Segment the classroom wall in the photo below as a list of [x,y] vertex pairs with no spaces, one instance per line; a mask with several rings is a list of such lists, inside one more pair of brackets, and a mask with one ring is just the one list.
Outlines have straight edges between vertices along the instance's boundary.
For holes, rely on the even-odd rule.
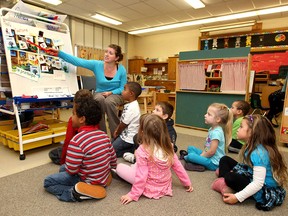
[[71,33],[72,46],[78,45],[83,46],[97,48],[101,49],[105,49],[109,44],[114,43],[120,45],[122,48],[122,52],[125,53],[127,52],[128,34],[120,31],[103,26],[87,21],[83,20],[73,17],[69,17],[69,25]]
[[176,32],[146,36],[134,36],[135,43],[135,53],[129,53],[130,56],[136,55],[137,56],[142,56],[145,58],[159,58],[159,61],[165,61],[169,57],[179,53],[179,51],[183,51],[198,50],[198,41],[200,34],[199,30],[194,30],[178,31]]
[[131,59],[135,58],[135,56],[137,52],[136,46],[135,43],[135,36],[128,34],[127,50],[127,59]]
[[[187,51],[198,50],[198,41],[201,34],[199,30],[191,30],[181,31],[176,29],[177,32],[171,33],[160,34],[148,36],[132,36],[134,41],[133,43],[135,47],[134,47],[133,51],[131,48],[131,54],[129,51],[129,56],[142,56],[145,58],[149,57],[150,58],[159,58],[163,60],[167,59],[168,57],[173,56],[181,51]],[[288,17],[284,17],[286,18],[272,19],[262,21],[262,29],[271,29],[280,28],[278,29],[288,28]],[[228,33],[240,31],[237,29],[223,32],[218,32],[218,34],[223,33]],[[130,36],[127,40],[132,40]],[[131,44],[128,42],[129,46]]]

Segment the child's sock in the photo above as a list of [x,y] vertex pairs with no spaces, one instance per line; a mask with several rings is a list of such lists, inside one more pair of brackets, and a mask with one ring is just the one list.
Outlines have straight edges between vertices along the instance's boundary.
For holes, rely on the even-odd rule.
[[218,178],[219,176],[219,169],[218,167],[215,171],[215,174]]
[[229,187],[227,186],[223,177],[219,178],[218,178],[215,180],[214,181],[211,186],[212,189],[222,194],[223,195],[225,193],[233,193],[233,190]]

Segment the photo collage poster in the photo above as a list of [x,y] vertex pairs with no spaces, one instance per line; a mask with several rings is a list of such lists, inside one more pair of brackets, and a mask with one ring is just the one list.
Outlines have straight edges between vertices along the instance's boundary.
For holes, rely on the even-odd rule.
[[55,49],[60,50],[64,43],[61,38],[54,38],[50,35],[45,35],[41,29],[31,31],[32,27],[22,25],[21,27],[13,26],[12,22],[6,22],[6,26],[2,26],[2,35],[4,42],[4,46],[8,49],[11,59],[11,64],[12,72],[30,79],[36,81],[43,75],[49,75],[53,76],[57,72],[62,71],[68,73],[69,71],[67,63],[57,57],[46,54],[45,50],[51,48]]

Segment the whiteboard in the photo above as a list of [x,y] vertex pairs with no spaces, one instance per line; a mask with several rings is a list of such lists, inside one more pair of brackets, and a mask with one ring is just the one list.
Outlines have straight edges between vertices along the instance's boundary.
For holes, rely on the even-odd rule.
[[60,31],[48,30],[57,25],[48,25],[43,22],[34,22],[36,26],[5,20],[5,17],[1,17],[1,27],[5,50],[11,88],[13,97],[25,95],[28,96],[36,95],[40,98],[51,98],[67,96],[71,96],[78,91],[78,85],[77,80],[76,67],[68,63],[57,57],[48,55],[36,46],[37,45],[45,49],[48,48],[55,48],[64,51],[68,53],[72,53],[72,47],[69,29],[66,31]]

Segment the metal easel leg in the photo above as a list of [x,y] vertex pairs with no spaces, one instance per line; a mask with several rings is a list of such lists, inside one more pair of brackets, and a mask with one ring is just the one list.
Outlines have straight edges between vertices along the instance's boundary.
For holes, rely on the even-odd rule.
[[21,160],[25,160],[25,155],[23,151],[23,145],[22,132],[21,123],[20,121],[18,109],[14,102],[13,103],[13,107],[14,113],[16,120],[17,127],[19,140],[19,146],[20,154],[19,159]]

